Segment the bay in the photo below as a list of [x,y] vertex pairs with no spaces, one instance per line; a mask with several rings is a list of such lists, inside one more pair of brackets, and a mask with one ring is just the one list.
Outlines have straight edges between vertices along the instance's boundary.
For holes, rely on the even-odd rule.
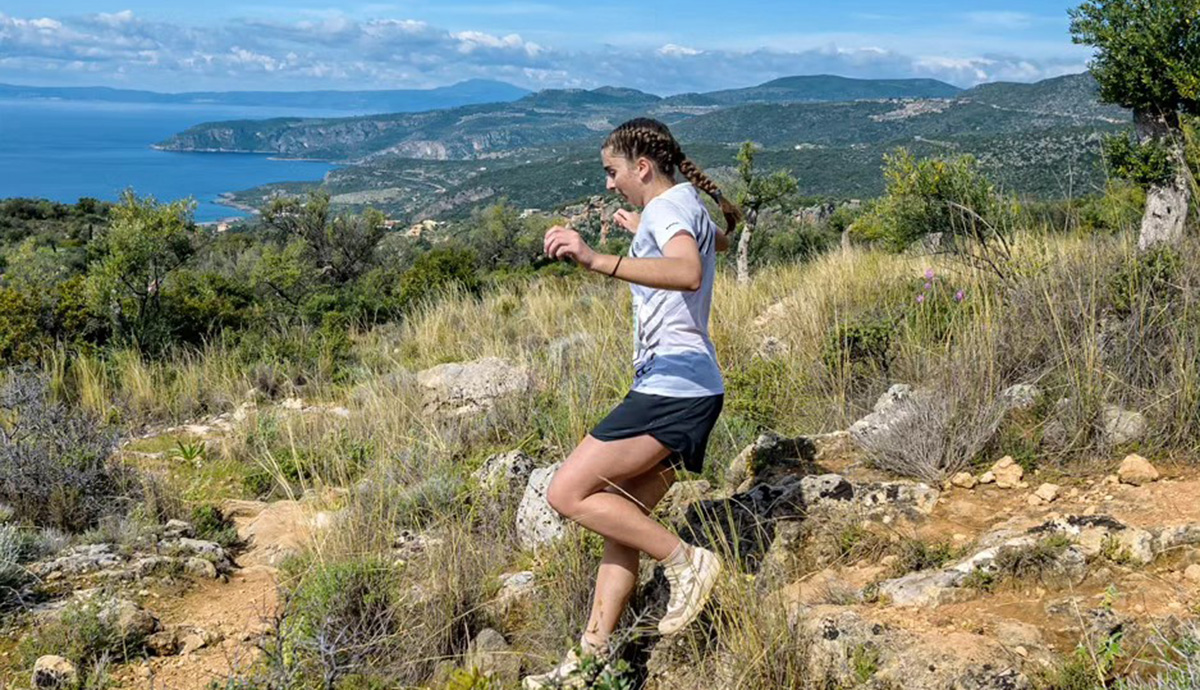
[[0,197],[37,197],[70,204],[85,196],[114,202],[127,187],[142,197],[149,195],[163,202],[190,197],[196,200],[195,220],[202,222],[247,216],[246,212],[216,203],[220,193],[241,190],[271,182],[318,181],[335,166],[325,161],[279,160],[265,154],[167,152],[153,149],[151,145],[191,126],[210,121],[280,117],[314,117],[347,116],[361,113],[345,111],[316,111],[262,107],[132,104],[39,100],[0,100]]

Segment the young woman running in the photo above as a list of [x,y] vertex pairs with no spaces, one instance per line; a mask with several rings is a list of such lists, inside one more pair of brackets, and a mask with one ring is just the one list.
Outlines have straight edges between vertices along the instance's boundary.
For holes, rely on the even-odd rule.
[[[709,434],[722,408],[724,388],[708,329],[715,270],[715,252],[728,249],[728,237],[712,220],[696,190],[703,190],[719,203],[731,234],[741,216],[735,206],[722,197],[716,185],[686,157],[665,124],[641,117],[622,124],[609,135],[601,150],[607,188],[643,210],[641,214],[617,211],[613,219],[635,235],[628,256],[597,254],[571,229],[555,225],[544,236],[544,251],[549,258],[568,258],[590,270],[631,283],[635,326],[634,382],[628,395],[575,449],[555,475],[548,489],[548,502],[557,512],[605,538],[605,547],[597,577],[591,613],[579,644],[584,653],[605,659],[610,655],[608,640],[636,586],[640,551],[662,562],[671,590],[667,610],[657,627],[664,636],[679,632],[700,613],[722,568],[714,552],[686,544],[648,515],[674,482],[676,465],[697,473],[701,469]],[[556,686],[577,670],[580,660],[573,649],[559,666],[544,674],[525,678],[524,687],[531,690]],[[676,184],[676,170],[689,181]]]

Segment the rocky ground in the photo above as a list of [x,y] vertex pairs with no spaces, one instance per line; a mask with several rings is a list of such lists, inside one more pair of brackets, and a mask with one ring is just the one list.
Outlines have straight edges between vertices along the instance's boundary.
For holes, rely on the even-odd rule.
[[[723,493],[703,481],[678,483],[659,511],[690,540],[720,548],[736,536],[743,544],[736,565],[770,603],[786,611],[795,639],[809,644],[808,669],[838,687],[1003,689],[1028,688],[1078,648],[1099,649],[1118,642],[1122,652],[1116,674],[1148,672],[1158,641],[1177,635],[1200,613],[1200,471],[1187,464],[1152,463],[1136,455],[1112,459],[1112,474],[1081,476],[1026,471],[1011,458],[999,458],[985,472],[961,473],[941,484],[894,480],[869,467],[861,450],[863,439],[897,424],[914,392],[896,388],[883,397],[874,414],[847,431],[810,438],[763,436],[730,464]],[[194,538],[192,525],[175,520],[133,547],[99,544],[75,547],[31,567],[60,597],[34,611],[33,620],[52,616],[71,599],[86,598],[103,586],[122,592],[110,615],[148,635],[150,657],[117,666],[111,673],[115,687],[200,689],[254,663],[277,609],[276,568],[284,556],[309,547],[338,520],[339,493],[276,502],[226,501],[221,509],[234,520],[244,549],[232,554],[215,543]],[[485,488],[523,493],[516,519],[522,543],[534,550],[570,529],[546,506],[544,493],[555,466],[541,468],[519,450],[490,457],[475,477]],[[497,396],[522,390],[525,374],[498,360],[442,366],[416,376],[430,392],[429,407],[458,415],[476,412]],[[701,676],[677,641],[656,641],[637,660],[650,688],[738,687],[738,661],[731,659],[724,677]],[[510,684],[541,661],[510,654],[503,630],[480,631],[469,661]],[[538,574],[531,570],[503,574],[492,606],[498,620],[538,595]],[[236,426],[249,411],[244,408],[188,428],[190,433],[213,440]],[[904,544],[926,544],[942,556],[907,570]],[[396,534],[397,557],[418,551],[437,534]],[[36,673],[46,683],[71,672],[60,659],[45,658]],[[350,411],[287,401],[282,406],[298,414],[350,415]],[[1136,421],[1115,410],[1110,433],[1133,433]],[[823,557],[813,556],[833,530],[842,547]],[[645,600],[653,602],[662,581],[647,578]]]

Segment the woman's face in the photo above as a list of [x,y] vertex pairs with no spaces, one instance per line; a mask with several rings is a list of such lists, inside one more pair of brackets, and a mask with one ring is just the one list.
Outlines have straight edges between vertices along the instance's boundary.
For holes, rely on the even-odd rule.
[[642,200],[642,191],[645,186],[637,161],[632,161],[621,155],[615,153],[609,148],[604,148],[602,152],[602,161],[606,176],[606,190],[614,191],[631,203],[639,206],[643,205]]

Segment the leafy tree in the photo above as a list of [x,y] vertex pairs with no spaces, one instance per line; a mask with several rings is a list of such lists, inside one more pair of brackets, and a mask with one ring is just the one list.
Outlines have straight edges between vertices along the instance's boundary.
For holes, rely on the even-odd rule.
[[196,227],[192,220],[195,201],[183,200],[163,204],[150,197],[140,198],[128,189],[111,212],[111,222],[98,238],[99,256],[91,264],[87,280],[87,291],[94,310],[109,317],[115,336],[129,340],[142,349],[160,345],[168,333],[162,297],[165,282],[194,255],[196,250]]
[[317,271],[318,276],[305,276],[306,280],[318,279],[340,285],[351,282],[375,266],[375,249],[386,232],[384,214],[372,208],[356,215],[333,215],[330,206],[330,195],[324,191],[314,191],[304,200],[293,197],[275,198],[262,213],[266,226],[301,242],[306,259]]
[[743,143],[737,155],[738,170],[741,186],[737,195],[737,202],[744,214],[744,223],[738,247],[737,264],[737,277],[739,284],[749,282],[749,262],[750,242],[756,226],[759,213],[762,209],[776,204],[797,191],[798,183],[792,175],[782,169],[764,177],[754,170],[754,160],[757,147],[750,141]]
[[1177,244],[1182,237],[1193,187],[1185,160],[1181,114],[1200,115],[1200,0],[1088,0],[1070,12],[1073,42],[1094,46],[1098,52],[1089,67],[1100,85],[1100,99],[1133,110],[1136,133],[1142,145],[1161,150],[1169,165],[1166,173],[1156,169],[1155,152],[1126,156],[1148,185],[1147,201],[1138,244],[1143,249],[1158,243]]

